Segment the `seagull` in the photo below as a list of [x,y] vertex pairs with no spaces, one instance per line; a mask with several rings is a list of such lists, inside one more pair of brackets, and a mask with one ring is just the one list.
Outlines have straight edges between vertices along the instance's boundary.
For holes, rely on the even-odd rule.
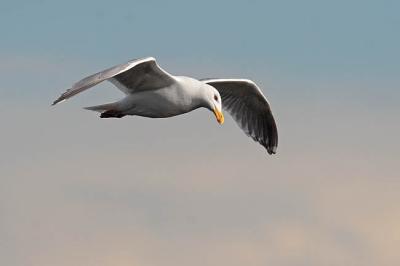
[[120,101],[85,108],[85,109],[100,112],[100,118],[121,118],[125,116],[132,115],[154,118],[166,118],[186,113],[201,107],[206,108],[213,112],[219,124],[223,124],[224,120],[222,108],[227,111],[246,134],[265,148],[269,154],[275,154],[278,142],[278,136],[276,124],[268,101],[260,89],[253,81],[246,79],[196,79],[184,76],[173,76],[161,68],[153,57],[135,59],[123,64],[117,65],[89,76],[77,82],[52,103],[53,106],[106,80],[110,82],[123,92],[126,96]]

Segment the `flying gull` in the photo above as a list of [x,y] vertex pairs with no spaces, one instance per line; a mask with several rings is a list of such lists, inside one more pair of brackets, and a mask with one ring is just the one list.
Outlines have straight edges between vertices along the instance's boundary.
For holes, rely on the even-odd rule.
[[224,121],[224,117],[222,113],[222,107],[231,115],[242,130],[250,137],[265,147],[269,154],[276,153],[278,141],[277,127],[268,101],[256,84],[249,79],[205,79],[199,80],[189,77],[171,75],[158,66],[155,59],[151,57],[137,59],[115,66],[82,79],[76,83],[53,102],[53,106],[106,80],[110,82],[127,95],[122,100],[111,103],[88,107],[84,109],[100,112],[100,118],[119,118],[129,115],[134,115],[155,118],[161,118],[170,117],[186,113],[201,107],[207,108],[214,113],[217,120],[221,125]]

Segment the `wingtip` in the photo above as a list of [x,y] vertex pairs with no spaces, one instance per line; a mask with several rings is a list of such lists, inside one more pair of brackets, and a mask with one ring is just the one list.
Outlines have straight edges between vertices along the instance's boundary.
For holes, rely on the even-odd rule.
[[65,101],[65,99],[59,99],[61,98],[57,99],[50,105],[53,106],[61,102]]
[[277,146],[271,146],[273,147],[269,147],[268,146],[267,151],[269,154],[270,155],[272,155],[276,154],[277,148]]

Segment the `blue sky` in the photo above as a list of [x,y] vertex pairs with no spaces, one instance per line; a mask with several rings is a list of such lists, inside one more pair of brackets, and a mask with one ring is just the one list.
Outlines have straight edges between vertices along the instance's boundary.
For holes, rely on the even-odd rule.
[[[399,107],[400,34],[399,2],[395,1],[168,1],[6,1],[2,1],[0,11],[0,74],[0,105],[2,134],[0,148],[0,264],[10,265],[205,265],[399,265],[400,221],[398,164],[400,145]],[[109,84],[103,84],[54,108],[48,105],[74,82],[87,75],[130,59],[154,55],[162,67],[174,74],[198,77],[246,77],[258,83],[271,103],[278,125],[280,140],[277,156],[267,156],[265,150],[245,136],[227,114],[225,125],[219,126],[208,111],[202,110],[169,119],[126,118],[119,120],[103,120],[80,107],[111,101],[122,95]]]
[[339,75],[347,76],[350,69],[355,76],[377,74],[390,79],[395,78],[400,53],[395,53],[400,41],[397,32],[399,20],[397,13],[398,3],[394,1],[255,1],[248,3],[231,1],[203,2],[174,1],[161,3],[157,1],[121,1],[114,3],[107,1],[86,2],[62,1],[27,1],[20,3],[14,1],[3,4],[1,12],[2,54],[30,55],[64,57],[76,57],[91,61],[95,60],[101,62],[125,60],[127,56],[142,56],[147,53],[158,57],[186,61],[201,60],[205,63],[213,60],[244,63],[250,61],[258,66],[268,66],[276,70],[310,77],[323,74],[324,76]]

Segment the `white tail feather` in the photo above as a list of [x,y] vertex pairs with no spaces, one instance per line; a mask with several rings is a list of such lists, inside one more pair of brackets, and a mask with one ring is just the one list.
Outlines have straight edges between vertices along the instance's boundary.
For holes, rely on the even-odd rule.
[[87,107],[84,107],[84,109],[98,112],[102,112],[112,110],[118,110],[118,102],[113,102],[115,103],[111,103],[99,105]]

